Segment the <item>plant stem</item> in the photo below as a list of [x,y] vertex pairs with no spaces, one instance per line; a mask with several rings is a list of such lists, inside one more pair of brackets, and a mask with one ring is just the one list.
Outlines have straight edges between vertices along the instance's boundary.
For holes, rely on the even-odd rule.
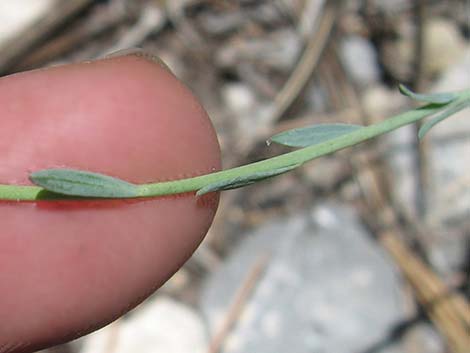
[[[470,90],[458,92],[456,100],[448,104],[431,104],[406,112],[372,125],[367,126],[342,136],[321,143],[265,160],[227,170],[191,178],[166,182],[138,185],[138,191],[139,197],[150,197],[168,195],[196,191],[211,184],[251,175],[302,164],[313,159],[329,154],[381,135],[417,121],[452,107],[462,107],[470,102]],[[70,199],[70,197],[49,193],[39,186],[24,186],[0,185],[0,200],[31,201],[42,199]]]
[[429,107],[425,107],[417,111],[411,111],[397,116],[379,123],[365,127],[349,134],[312,146],[265,160],[243,166],[206,175],[187,179],[153,184],[148,184],[140,186],[142,196],[156,196],[176,193],[180,193],[198,190],[206,185],[233,178],[247,176],[259,172],[264,172],[275,169],[288,167],[295,164],[302,164],[313,159],[329,154],[354,145],[391,131],[419,120],[437,111],[436,108]]
[[32,201],[36,200],[41,199],[40,194],[45,191],[43,188],[35,186],[20,186],[4,185],[0,185],[0,200],[21,201]]

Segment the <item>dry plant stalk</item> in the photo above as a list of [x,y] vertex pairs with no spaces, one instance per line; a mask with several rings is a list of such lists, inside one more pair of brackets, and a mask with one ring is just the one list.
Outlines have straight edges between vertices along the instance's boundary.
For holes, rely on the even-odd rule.
[[470,348],[470,308],[468,303],[463,296],[451,291],[430,268],[425,265],[397,236],[398,230],[386,230],[380,236],[381,242],[394,258],[400,269],[411,285],[418,300],[432,321],[446,339],[453,353],[468,353]]
[[369,210],[376,210],[376,214],[370,217],[378,218],[385,227],[378,234],[379,241],[391,255],[399,268],[410,284],[417,299],[431,320],[446,340],[453,353],[468,353],[470,345],[470,307],[467,301],[462,295],[451,291],[435,273],[401,240],[401,230],[397,223],[394,212],[387,204],[376,168],[365,161],[362,161],[360,174],[358,178]]

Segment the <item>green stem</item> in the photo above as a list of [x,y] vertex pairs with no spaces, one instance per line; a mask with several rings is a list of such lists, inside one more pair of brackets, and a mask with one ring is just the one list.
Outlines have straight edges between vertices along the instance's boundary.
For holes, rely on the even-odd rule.
[[41,199],[41,195],[44,191],[44,189],[40,187],[34,186],[20,186],[4,185],[0,185],[0,200],[23,201],[32,201],[36,200]]
[[379,123],[365,127],[349,134],[315,145],[265,160],[227,170],[192,178],[161,183],[149,184],[139,186],[141,195],[144,196],[156,196],[181,193],[198,190],[207,185],[225,180],[241,177],[248,176],[258,172],[266,172],[275,169],[288,167],[297,164],[302,164],[306,162],[332,153],[394,130],[417,121],[438,111],[435,106],[430,105],[417,110],[408,112],[383,121]]
[[[196,191],[208,185],[233,179],[246,177],[251,175],[289,167],[293,165],[300,165],[311,160],[357,144],[415,122],[449,108],[464,105],[461,103],[470,102],[470,90],[458,92],[458,98],[449,104],[429,104],[423,107],[403,113],[383,121],[357,130],[331,140],[265,160],[239,167],[196,177],[166,182],[138,185],[138,191],[139,197],[150,197],[168,195]],[[42,199],[63,199],[71,197],[48,193],[45,189],[35,186],[24,186],[0,185],[0,200],[31,201]]]

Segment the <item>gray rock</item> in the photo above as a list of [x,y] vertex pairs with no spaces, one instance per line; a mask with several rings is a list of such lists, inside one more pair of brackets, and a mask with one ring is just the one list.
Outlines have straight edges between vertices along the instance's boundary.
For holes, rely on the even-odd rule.
[[253,234],[244,236],[246,240],[217,274],[207,284],[201,296],[202,309],[208,319],[212,333],[215,334],[234,294],[253,264],[262,254],[271,253],[271,260],[221,352],[228,353],[276,353],[281,352],[298,353],[317,352],[328,353],[365,352],[371,348],[384,346],[384,350],[377,349],[373,352],[396,352],[395,348],[389,347],[386,343],[389,333],[403,317],[402,297],[399,293],[399,281],[385,253],[374,243],[351,210],[339,207],[328,206],[314,209],[311,213],[293,217],[261,228]]
[[380,71],[378,63],[377,53],[371,42],[365,38],[357,35],[350,35],[343,39],[340,44],[340,57],[344,67],[349,77],[357,84],[362,87],[363,87],[378,81],[380,77]]

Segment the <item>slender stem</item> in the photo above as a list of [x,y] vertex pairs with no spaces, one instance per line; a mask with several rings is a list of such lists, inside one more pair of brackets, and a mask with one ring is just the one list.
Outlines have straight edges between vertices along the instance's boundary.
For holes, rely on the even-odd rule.
[[363,128],[343,136],[315,145],[265,160],[247,165],[214,173],[192,178],[161,183],[141,185],[139,188],[141,196],[156,196],[193,191],[198,190],[206,185],[239,177],[249,176],[257,172],[263,172],[275,169],[288,167],[295,164],[302,164],[313,159],[332,153],[378,136],[417,121],[440,110],[434,106],[430,105],[417,110],[411,111],[383,121]]
[[35,186],[20,186],[4,185],[0,185],[0,200],[25,201],[32,201],[36,200],[41,199],[40,195],[44,192],[43,188]]
[[[446,109],[451,105],[456,106],[470,101],[470,90],[459,92],[458,97],[453,103],[443,105],[431,104],[406,112],[372,125],[357,130],[347,134],[322,143],[311,146],[262,161],[231,169],[196,177],[166,182],[138,185],[139,197],[150,197],[168,195],[196,191],[208,185],[237,178],[243,178],[258,173],[266,172],[295,165],[300,165],[311,160],[340,150],[381,135],[417,121]],[[48,193],[45,189],[35,186],[24,186],[0,185],[0,200],[31,201],[42,199],[64,199],[69,197]]]

